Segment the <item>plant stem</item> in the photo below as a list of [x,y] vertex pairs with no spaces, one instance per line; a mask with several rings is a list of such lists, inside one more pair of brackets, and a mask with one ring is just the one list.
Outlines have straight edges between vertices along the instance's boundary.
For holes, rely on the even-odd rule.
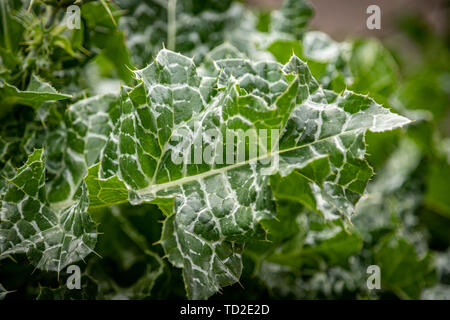
[[117,24],[109,7],[105,1],[106,0],[100,0],[101,3],[107,12],[112,21],[115,26],[117,26]]
[[8,30],[8,26],[6,12],[6,6],[5,1],[0,1],[1,7],[2,18],[3,26],[3,31],[4,35],[5,43],[6,48],[11,51],[11,45]]
[[50,10],[50,15],[45,26],[45,29],[50,29],[53,25],[56,17],[57,11],[58,13],[59,8],[51,7]]
[[168,0],[168,17],[167,38],[167,48],[172,51],[175,50],[176,40],[176,0]]

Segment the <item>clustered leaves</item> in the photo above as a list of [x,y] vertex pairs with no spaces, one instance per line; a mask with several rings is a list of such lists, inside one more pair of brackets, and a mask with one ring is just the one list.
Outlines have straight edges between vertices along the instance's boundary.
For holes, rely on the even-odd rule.
[[[187,297],[191,299],[206,299],[219,292],[248,297],[313,298],[378,298],[395,294],[398,298],[449,297],[448,271],[435,262],[448,256],[449,203],[446,195],[450,158],[442,125],[432,117],[444,108],[436,102],[437,110],[410,106],[421,99],[417,74],[407,75],[400,81],[401,68],[387,49],[373,39],[338,43],[319,31],[307,31],[307,24],[314,11],[307,2],[287,0],[280,10],[257,15],[234,1],[122,1],[117,5],[81,0],[81,29],[68,29],[64,23],[64,9],[73,2],[35,1],[28,10],[29,2],[16,0],[0,5],[3,32],[0,36],[0,97],[1,101],[0,170],[0,300],[11,290],[33,292],[38,299],[99,299]],[[258,147],[258,157],[249,156],[249,144],[245,145],[244,159],[236,157],[232,163],[218,161],[197,163],[186,161],[199,142],[203,149],[229,151],[228,141],[205,139],[204,133],[213,130],[226,137],[226,132],[251,129],[268,131],[269,148]],[[82,290],[67,290],[64,280],[66,267],[76,263],[82,267]],[[382,269],[382,290],[370,291],[366,285],[366,267],[375,264]],[[431,73],[426,56],[440,39],[421,45],[425,62],[421,72]],[[449,77],[449,59],[433,72]],[[28,269],[38,269],[31,279],[23,279]],[[173,158],[181,155],[185,161],[174,163]],[[449,99],[444,85],[440,95]],[[183,149],[175,141],[183,140]]]

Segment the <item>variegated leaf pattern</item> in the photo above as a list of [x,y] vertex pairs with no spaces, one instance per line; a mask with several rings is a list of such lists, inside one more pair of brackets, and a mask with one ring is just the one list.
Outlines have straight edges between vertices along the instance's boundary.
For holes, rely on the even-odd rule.
[[271,17],[271,27],[272,31],[290,34],[297,39],[301,39],[305,31],[310,20],[314,13],[313,9],[307,0],[285,0],[282,7],[278,10],[273,11]]
[[82,183],[84,178],[87,174],[88,168],[97,163],[109,136],[119,116],[120,111],[117,95],[106,94],[81,100],[73,105],[65,112],[64,121],[59,128],[49,132],[46,139],[47,153],[50,156],[54,154],[58,156],[46,165],[52,176],[52,178],[48,185],[47,192],[48,199],[54,206],[63,207],[72,202]]
[[[355,205],[364,191],[367,183],[373,173],[368,163],[364,160],[365,148],[364,135],[367,130],[378,132],[388,130],[409,123],[408,119],[391,113],[386,109],[377,104],[370,98],[347,91],[340,95],[327,91],[318,101],[313,95],[294,110],[287,124],[285,134],[281,137],[280,150],[287,149],[301,147],[310,149],[315,156],[328,156],[328,162],[318,161],[302,170],[297,170],[284,180],[277,177],[272,178],[272,184],[276,191],[278,197],[290,199],[295,198],[311,208],[321,212],[330,220],[340,216],[350,218],[355,209]],[[294,190],[290,187],[295,182],[299,189]]]
[[228,0],[174,0],[127,0],[120,3],[122,8],[135,14],[124,16],[119,24],[130,33],[126,45],[130,48],[136,65],[143,66],[165,46],[171,49],[193,57],[197,62],[202,60],[203,56],[216,46],[220,45],[234,30],[239,30],[243,21],[247,18],[248,13],[244,6],[239,3]]
[[45,270],[60,271],[68,265],[81,259],[93,251],[97,237],[96,226],[87,212],[89,201],[86,187],[82,185],[77,196],[77,200],[65,208],[57,209],[51,206],[46,197],[44,153],[42,149],[37,149],[29,156],[25,165],[18,169],[16,175],[8,180],[9,185],[2,199],[2,205],[0,213],[0,258],[2,259],[16,253],[27,253],[30,260],[36,267]]
[[[100,156],[100,164],[91,168],[87,180],[90,193],[95,195],[97,204],[108,205],[113,192],[120,194],[129,193],[129,200],[134,204],[145,202],[164,203],[164,212],[168,214],[161,242],[169,259],[174,265],[182,267],[188,296],[192,298],[207,298],[223,286],[237,282],[241,272],[240,250],[249,238],[264,238],[265,232],[259,222],[275,216],[270,176],[277,173],[282,181],[294,173],[299,175],[305,187],[300,196],[308,198],[309,205],[329,218],[350,217],[355,203],[363,192],[372,171],[364,159],[365,148],[364,137],[365,130],[382,131],[402,126],[410,121],[406,118],[393,114],[367,97],[347,91],[340,95],[322,89],[302,61],[295,56],[284,66],[274,62],[254,63],[244,59],[225,59],[212,62],[216,70],[207,76],[200,76],[192,59],[163,49],[149,66],[136,72],[138,85],[131,90],[123,90],[120,100],[120,114]],[[227,144],[221,139],[215,139],[205,133],[213,129],[224,137],[229,130],[266,129],[268,142],[264,145],[258,139],[258,157],[247,157],[251,144],[245,144],[245,158],[233,158],[233,163],[221,162],[218,150],[226,154]],[[210,163],[191,159],[199,140],[203,150],[216,150]],[[269,160],[278,159],[278,166],[273,167]],[[184,160],[177,164],[173,158],[180,157]],[[275,135],[273,130],[279,130],[281,137]],[[232,150],[237,150],[235,145],[228,146]]]

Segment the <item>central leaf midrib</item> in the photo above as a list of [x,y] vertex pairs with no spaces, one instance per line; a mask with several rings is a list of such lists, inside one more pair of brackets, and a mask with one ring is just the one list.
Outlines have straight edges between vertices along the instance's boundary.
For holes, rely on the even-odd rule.
[[[254,162],[269,158],[273,156],[292,151],[308,147],[315,144],[340,135],[351,132],[360,130],[365,128],[357,128],[349,130],[343,131],[335,135],[330,136],[320,139],[314,141],[306,144],[285,149],[274,152],[266,153],[265,155],[257,157],[241,162],[228,166],[217,169],[210,170],[196,175],[185,177],[165,183],[159,184],[154,184],[142,189],[136,190],[137,193],[143,195],[141,194],[155,193],[162,190],[166,190],[175,187],[212,176],[226,172]],[[316,158],[312,158],[311,161],[318,159]]]

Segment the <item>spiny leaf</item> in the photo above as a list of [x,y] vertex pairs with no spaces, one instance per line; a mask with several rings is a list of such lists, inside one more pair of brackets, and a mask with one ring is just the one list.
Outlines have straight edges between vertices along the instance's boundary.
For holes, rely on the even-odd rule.
[[0,213],[0,260],[15,253],[27,253],[30,260],[36,267],[45,270],[60,271],[68,265],[81,259],[93,251],[97,237],[95,224],[86,212],[89,201],[86,188],[82,186],[76,200],[69,205],[58,209],[51,206],[46,198],[45,173],[45,167],[42,149],[37,149],[29,156],[25,165],[18,169],[16,174],[9,182],[9,186],[5,194],[2,198],[2,205]]
[[[391,129],[409,123],[407,119],[391,113],[370,99],[347,91],[339,95],[321,89],[304,63],[294,56],[285,66],[272,62],[253,63],[242,59],[215,60],[215,77],[201,77],[191,59],[163,49],[150,66],[135,72],[141,83],[131,91],[124,91],[121,96],[121,113],[100,157],[100,168],[91,171],[98,177],[88,177],[88,188],[96,195],[101,189],[113,194],[111,179],[124,184],[117,190],[122,194],[126,185],[131,203],[151,202],[160,199],[175,199],[173,214],[166,219],[162,242],[171,263],[182,268],[189,298],[206,298],[224,286],[238,281],[241,272],[240,257],[241,245],[251,238],[264,237],[264,231],[259,222],[275,215],[269,176],[277,172],[283,177],[316,161],[321,161],[315,166],[320,172],[303,170],[311,197],[316,203],[314,208],[331,218],[350,216],[372,172],[364,159],[365,146],[363,138],[366,130],[377,132]],[[195,150],[197,140],[204,149],[227,151],[227,144],[221,140],[201,139],[207,130],[214,130],[225,137],[227,130],[268,130],[268,141],[265,150],[257,140],[258,157],[234,158],[232,164],[220,160],[220,153],[214,153],[212,163],[189,163],[190,150]],[[278,159],[278,167],[271,168],[268,160]],[[176,163],[173,158],[181,155],[183,161]],[[281,137],[271,133],[273,129],[279,130]],[[245,156],[250,153],[246,145]],[[329,168],[324,174],[324,166]]]
[[2,101],[2,109],[0,113],[0,117],[6,114],[11,107],[16,104],[21,104],[37,108],[41,106],[45,102],[62,100],[71,98],[71,96],[57,92],[51,85],[43,81],[34,75],[32,75],[30,82],[26,90],[22,91],[0,79],[0,98]]
[[[89,167],[97,163],[109,136],[119,115],[119,108],[116,95],[106,94],[85,99],[71,105],[64,115],[65,121],[61,126],[59,131],[54,130],[48,139],[47,144],[51,148],[57,147],[56,152],[63,155],[60,163],[53,164],[52,166],[58,168],[57,172],[50,182],[47,192],[49,201],[54,204],[67,202],[72,200],[75,195],[79,190],[84,178],[87,174]],[[61,142],[64,146],[63,152],[61,152]]]

